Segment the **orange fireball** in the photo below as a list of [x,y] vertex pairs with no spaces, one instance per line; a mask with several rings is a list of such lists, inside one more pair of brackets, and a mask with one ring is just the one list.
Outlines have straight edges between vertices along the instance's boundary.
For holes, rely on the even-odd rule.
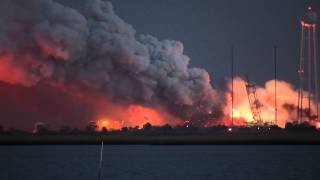
[[122,126],[121,122],[107,118],[101,118],[103,119],[99,119],[97,122],[97,125],[100,131],[101,130],[104,128],[109,129],[121,129],[122,127]]

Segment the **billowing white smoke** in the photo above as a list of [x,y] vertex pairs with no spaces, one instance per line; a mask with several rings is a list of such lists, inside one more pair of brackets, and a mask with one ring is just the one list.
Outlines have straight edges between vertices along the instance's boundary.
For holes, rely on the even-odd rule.
[[19,84],[30,87],[40,82],[46,81],[64,86],[80,85],[103,94],[107,98],[117,102],[138,103],[145,105],[186,106],[200,106],[208,111],[218,107],[220,103],[214,90],[211,85],[209,75],[205,70],[197,68],[188,68],[190,58],[183,54],[183,43],[169,40],[160,41],[156,38],[149,35],[138,35],[130,24],[126,23],[114,13],[112,3],[101,0],[92,0],[79,11],[62,5],[52,0],[1,0],[0,5],[0,80],[8,83]]

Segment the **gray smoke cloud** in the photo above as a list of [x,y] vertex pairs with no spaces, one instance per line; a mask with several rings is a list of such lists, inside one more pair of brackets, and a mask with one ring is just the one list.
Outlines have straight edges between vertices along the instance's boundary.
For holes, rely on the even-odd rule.
[[203,69],[189,67],[190,58],[184,54],[184,48],[181,42],[170,40],[160,40],[150,35],[137,34],[134,28],[116,15],[110,2],[101,0],[91,0],[79,10],[64,6],[52,0],[1,0],[0,7],[0,80],[6,82],[14,84],[20,84],[28,87],[33,86],[42,81],[48,81],[67,86],[71,84],[77,84],[103,94],[107,98],[116,102],[135,103],[152,106],[160,104],[168,107],[181,106],[197,106],[207,111],[219,108],[221,101],[216,90],[212,87],[208,73]]

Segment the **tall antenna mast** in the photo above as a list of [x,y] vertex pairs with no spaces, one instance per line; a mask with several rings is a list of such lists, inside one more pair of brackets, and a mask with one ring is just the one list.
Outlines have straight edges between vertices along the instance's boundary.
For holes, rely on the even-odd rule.
[[318,47],[316,39],[317,39],[317,26],[315,23],[315,26],[313,28],[313,41],[314,53],[313,51],[314,66],[315,78],[314,76],[315,88],[315,92],[316,114],[316,118],[319,119],[319,88],[318,75],[319,77],[318,68],[318,62],[317,64],[318,58],[317,49]]
[[275,92],[275,98],[274,100],[275,102],[274,107],[275,105],[274,109],[275,113],[274,122],[276,126],[278,123],[278,119],[277,115],[278,117],[277,110],[278,112],[277,105],[277,48],[278,47],[274,46],[274,72],[275,82],[274,86],[275,90],[274,88]]
[[231,82],[232,80],[231,85],[231,97],[232,99],[231,98],[232,103],[231,114],[232,121],[231,123],[233,127],[234,125],[234,46],[232,46],[231,53]]

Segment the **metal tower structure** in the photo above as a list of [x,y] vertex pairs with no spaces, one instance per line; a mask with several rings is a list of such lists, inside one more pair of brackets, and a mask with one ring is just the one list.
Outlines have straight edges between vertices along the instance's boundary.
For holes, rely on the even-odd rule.
[[[319,112],[318,102],[319,98],[318,76],[319,76],[318,72],[317,55],[317,35],[316,37],[317,29],[317,13],[309,6],[307,11],[301,19],[300,24],[301,22],[300,52],[299,67],[298,71],[300,84],[298,94],[298,108],[297,117],[298,123],[302,123],[304,121],[304,117],[309,117],[306,119],[310,120],[316,118],[318,118]],[[315,112],[312,112],[311,107],[312,101],[316,103],[316,108]],[[304,107],[306,103],[307,99],[307,107]],[[309,93],[305,93],[306,89]]]
[[255,125],[261,126],[263,125],[263,121],[260,114],[261,114],[260,111],[261,104],[258,99],[257,97],[256,90],[256,85],[252,83],[250,83],[248,75],[246,75],[246,89],[248,97],[249,103],[251,110]]

